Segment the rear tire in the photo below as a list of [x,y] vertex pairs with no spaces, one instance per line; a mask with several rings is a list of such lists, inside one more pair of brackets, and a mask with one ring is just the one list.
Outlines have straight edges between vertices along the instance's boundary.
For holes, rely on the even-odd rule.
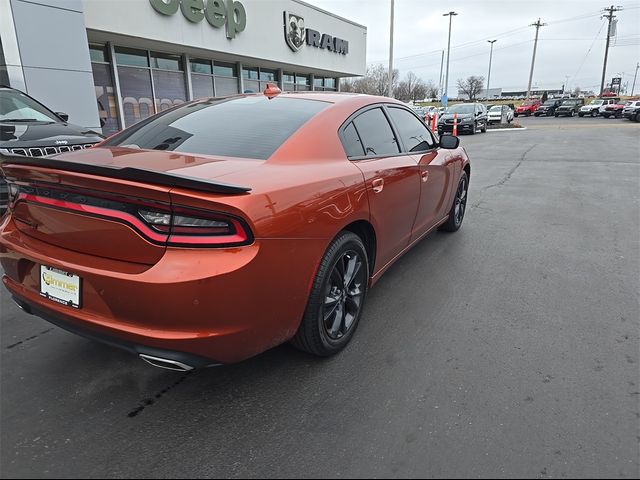
[[291,341],[292,345],[299,349],[312,354],[325,357],[339,353],[350,341],[358,325],[362,312],[368,288],[369,272],[368,256],[361,238],[352,232],[343,231],[331,242],[320,263],[313,283],[304,315],[298,330]]
[[595,118],[596,117],[599,115],[599,111],[594,109],[593,111],[592,109],[591,116]]
[[462,175],[460,178],[452,206],[449,212],[449,216],[446,222],[441,225],[438,229],[447,232],[456,232],[461,226],[465,214],[468,195],[467,196],[469,183],[466,171],[463,171]]
[[579,113],[578,114],[579,117],[583,117],[585,115],[581,112]]

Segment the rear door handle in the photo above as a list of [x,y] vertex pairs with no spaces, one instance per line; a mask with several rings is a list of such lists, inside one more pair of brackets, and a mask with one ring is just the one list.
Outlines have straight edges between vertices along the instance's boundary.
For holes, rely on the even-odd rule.
[[380,178],[379,178],[372,181],[372,188],[374,193],[379,193],[383,190],[384,186],[384,179]]

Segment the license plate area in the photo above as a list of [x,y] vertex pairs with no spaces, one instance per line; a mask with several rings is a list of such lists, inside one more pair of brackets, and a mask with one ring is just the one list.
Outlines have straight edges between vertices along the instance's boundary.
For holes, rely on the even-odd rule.
[[81,278],[77,275],[72,274],[56,268],[40,265],[40,295],[50,300],[60,304],[69,306],[77,309],[81,308]]

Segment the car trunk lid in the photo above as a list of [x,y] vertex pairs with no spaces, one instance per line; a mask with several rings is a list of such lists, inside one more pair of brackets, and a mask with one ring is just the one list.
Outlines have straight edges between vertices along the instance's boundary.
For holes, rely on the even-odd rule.
[[[218,182],[202,177],[228,174],[241,168],[215,159],[190,157],[169,152],[154,152],[136,151],[132,154],[119,155],[111,149],[94,149],[50,158],[36,158],[1,156],[1,167],[9,183],[13,218],[18,229],[24,234],[46,243],[82,253],[129,262],[152,265],[159,261],[165,251],[169,235],[147,224],[140,215],[140,209],[162,212],[172,212],[170,191],[175,188],[230,195],[247,193],[248,188]],[[192,171],[191,167],[200,171],[197,178],[183,174]],[[202,166],[215,165],[204,172]]]

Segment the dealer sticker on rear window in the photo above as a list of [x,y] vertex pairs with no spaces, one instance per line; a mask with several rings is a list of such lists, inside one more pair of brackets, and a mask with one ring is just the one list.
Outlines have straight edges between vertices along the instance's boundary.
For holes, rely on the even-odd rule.
[[57,269],[47,266],[41,265],[40,284],[40,295],[58,303],[76,308],[80,308],[81,291],[81,280],[79,276]]

